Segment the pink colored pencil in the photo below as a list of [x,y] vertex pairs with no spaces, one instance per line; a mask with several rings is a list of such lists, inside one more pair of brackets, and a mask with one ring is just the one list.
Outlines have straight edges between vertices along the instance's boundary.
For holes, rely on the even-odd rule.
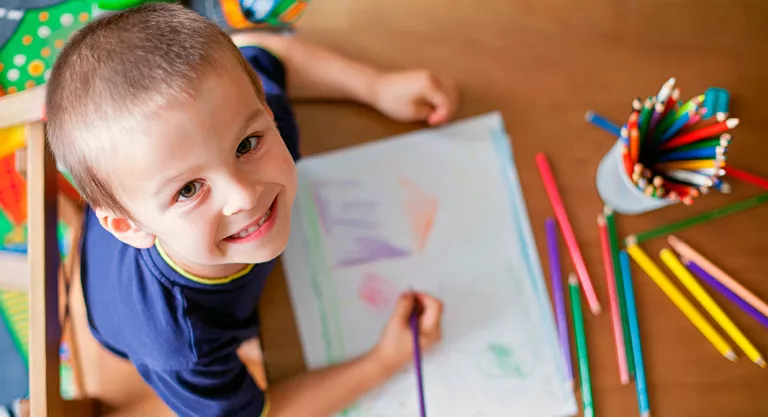
[[552,172],[546,156],[542,153],[536,155],[537,165],[547,194],[561,229],[562,234],[578,276],[585,293],[586,298],[592,312],[596,315],[600,313],[601,308],[575,236],[570,223]]
[[615,279],[614,268],[610,246],[607,227],[604,215],[599,214],[597,221],[599,227],[601,247],[609,296],[610,310],[613,329],[614,341],[617,355],[617,359],[620,379],[622,385],[626,385],[630,382],[623,330],[617,295],[616,283]]

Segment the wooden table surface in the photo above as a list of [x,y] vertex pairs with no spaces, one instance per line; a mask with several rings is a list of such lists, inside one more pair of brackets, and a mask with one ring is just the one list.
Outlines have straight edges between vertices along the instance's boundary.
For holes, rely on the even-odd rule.
[[[451,3],[439,0],[329,0],[313,2],[301,21],[297,35],[391,70],[423,66],[446,74],[458,82],[462,96],[458,118],[501,110],[510,136],[540,254],[545,253],[543,220],[553,214],[535,166],[534,155],[543,150],[549,157],[565,203],[601,301],[607,306],[607,295],[600,254],[596,217],[603,207],[593,180],[598,162],[614,141],[612,137],[583,121],[588,108],[615,119],[627,118],[632,97],[652,95],[669,76],[676,76],[684,99],[703,92],[708,86],[720,86],[731,91],[731,115],[742,118],[728,155],[731,165],[768,176],[768,101],[768,3],[764,1],[660,0],[462,0]],[[636,291],[653,416],[768,416],[768,370],[758,368],[742,355],[736,365],[723,358],[643,272],[635,268]],[[768,205],[689,229],[678,234],[768,301],[768,241]],[[362,106],[345,103],[302,103],[296,107],[305,156],[373,140],[422,127],[395,123]],[[273,383],[304,370],[298,336],[281,268],[269,280],[261,305],[267,368]],[[638,414],[634,386],[620,386],[608,313],[598,316],[586,315],[596,412],[600,416],[630,416]],[[661,225],[761,193],[753,186],[735,182],[732,195],[707,195],[691,207],[676,206],[639,216],[617,218],[620,236]],[[719,297],[715,297],[762,352],[768,354],[768,330]],[[642,246],[654,257],[666,243],[659,238]],[[563,253],[566,274],[572,266]]]

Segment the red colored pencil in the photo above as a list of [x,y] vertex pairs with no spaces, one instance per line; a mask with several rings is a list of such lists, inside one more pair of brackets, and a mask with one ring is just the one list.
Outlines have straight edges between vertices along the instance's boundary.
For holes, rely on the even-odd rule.
[[739,119],[735,118],[731,118],[731,119],[698,129],[675,137],[662,144],[661,149],[669,149],[695,142],[702,139],[720,134],[739,125]]
[[756,175],[752,174],[748,172],[737,169],[730,166],[726,166],[725,168],[726,175],[730,176],[734,178],[757,186],[762,188],[768,191],[768,179],[762,178]]

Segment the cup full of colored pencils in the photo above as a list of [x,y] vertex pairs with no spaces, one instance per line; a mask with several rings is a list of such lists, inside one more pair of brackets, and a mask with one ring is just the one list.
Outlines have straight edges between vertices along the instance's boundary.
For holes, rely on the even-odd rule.
[[[739,124],[739,119],[728,117],[728,98],[721,98],[719,108],[709,110],[705,105],[718,106],[717,101],[705,94],[696,95],[686,101],[682,101],[680,89],[675,86],[675,79],[671,78],[661,86],[657,94],[643,99],[635,97],[627,122],[618,129],[618,140],[601,162],[597,174],[597,185],[601,198],[616,211],[625,214],[635,214],[649,211],[679,202],[690,206],[696,198],[713,190],[725,193],[730,192],[730,185],[720,177],[725,176],[726,154],[732,139],[730,131]],[[587,119],[598,125],[600,121],[590,120],[600,118],[589,111]]]

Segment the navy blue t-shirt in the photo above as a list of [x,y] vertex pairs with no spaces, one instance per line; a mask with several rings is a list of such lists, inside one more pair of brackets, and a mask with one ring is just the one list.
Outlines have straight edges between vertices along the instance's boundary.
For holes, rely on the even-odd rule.
[[[85,216],[81,246],[81,277],[90,328],[96,339],[109,350],[133,363],[141,375],[173,411],[182,416],[260,416],[268,410],[267,400],[235,352],[242,342],[258,334],[257,304],[267,276],[273,268],[274,261],[253,265],[235,275],[215,280],[202,281],[176,267],[159,245],[146,249],[137,249],[119,241],[101,226],[94,212],[89,208]],[[274,113],[278,128],[292,156],[298,160],[298,133],[291,108],[285,93],[285,71],[280,61],[265,50],[255,47],[245,47],[240,50],[258,73],[264,85],[268,104]]]

